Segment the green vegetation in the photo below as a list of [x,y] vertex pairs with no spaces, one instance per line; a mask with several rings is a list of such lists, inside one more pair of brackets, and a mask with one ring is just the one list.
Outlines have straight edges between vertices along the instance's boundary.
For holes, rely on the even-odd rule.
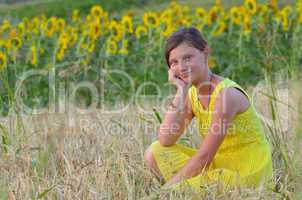
[[[103,1],[99,0],[84,0],[86,1],[78,0],[44,0],[40,1],[32,1],[24,3],[10,4],[9,5],[5,4],[0,5],[0,16],[8,16],[11,18],[21,18],[26,17],[31,18],[42,14],[48,17],[53,16],[61,17],[65,18],[69,16],[73,9],[78,9],[82,13],[88,13],[91,7],[96,4],[101,4],[104,9],[110,12],[111,15],[118,15],[120,11],[123,11],[132,8],[144,7],[146,4],[150,4],[150,2],[146,0],[114,0],[106,1],[108,0]],[[156,0],[151,2],[153,4],[160,4],[164,2],[168,2],[168,0]]]
[[[164,112],[167,98],[172,92],[167,82],[167,67],[164,60],[163,49],[164,41],[173,31],[182,26],[196,26],[201,30],[209,42],[211,49],[210,66],[213,71],[223,76],[229,77],[245,87],[255,97],[254,102],[258,112],[263,118],[267,137],[272,148],[274,171],[274,187],[261,190],[243,188],[235,188],[227,193],[221,193],[215,185],[207,187],[206,199],[302,199],[301,171],[302,123],[301,64],[302,52],[302,8],[294,1],[279,1],[279,7],[268,6],[268,10],[258,7],[263,1],[258,1],[256,12],[252,8],[239,8],[239,24],[229,10],[236,5],[242,5],[243,1],[236,0],[222,1],[222,7],[227,15],[221,15],[221,10],[214,6],[214,1],[200,1],[184,0],[174,4],[164,0],[146,1],[123,0],[101,1],[103,9],[98,6],[92,7],[97,1],[50,0],[50,1],[0,6],[0,15],[3,20],[1,24],[0,53],[0,189],[1,199],[166,199],[201,199],[199,195],[187,193],[177,193],[162,190],[160,181],[153,177],[143,161],[144,151],[155,137]],[[196,128],[191,125],[180,140],[184,143],[193,143],[196,147],[200,141]],[[136,95],[142,98],[128,105],[127,100]],[[80,112],[95,104],[97,109],[84,113]],[[20,105],[20,99],[29,107],[29,113]],[[30,75],[18,88],[22,75]],[[72,13],[75,8],[81,12],[77,17]],[[166,13],[172,12],[171,18],[162,17]],[[154,98],[158,93],[158,87],[162,93],[158,99]],[[204,16],[201,8],[205,8]],[[132,32],[129,24],[133,25]]]

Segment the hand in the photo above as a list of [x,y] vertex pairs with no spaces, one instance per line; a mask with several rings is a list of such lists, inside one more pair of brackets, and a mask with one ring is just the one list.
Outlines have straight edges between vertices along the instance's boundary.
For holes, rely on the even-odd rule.
[[175,71],[174,70],[170,68],[168,72],[169,78],[169,82],[177,87],[177,89],[185,89],[189,87],[190,85],[190,84],[186,82],[176,75]]
[[172,188],[172,186],[173,184],[169,182],[167,182],[162,186],[162,190],[163,188],[164,190]]
[[162,186],[162,189],[169,189],[176,185],[176,184],[181,182],[182,179],[180,175],[178,174],[175,175]]

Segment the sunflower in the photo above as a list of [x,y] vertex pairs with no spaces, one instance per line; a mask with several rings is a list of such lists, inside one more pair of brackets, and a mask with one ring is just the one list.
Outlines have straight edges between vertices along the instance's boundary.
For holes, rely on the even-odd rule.
[[221,6],[221,0],[215,0],[215,5]]
[[59,18],[56,22],[56,30],[59,31],[64,31],[65,27],[65,23],[66,24],[64,19],[63,18]]
[[72,11],[72,17],[71,18],[72,22],[76,22],[78,20],[79,14],[79,10],[76,9]]
[[230,13],[231,17],[231,21],[233,24],[240,25],[242,21],[242,15],[239,8],[237,7],[232,7]]
[[261,4],[257,7],[257,11],[261,14],[259,15],[263,15],[267,14],[269,9],[267,5],[265,4]]
[[279,15],[280,13],[280,15],[282,26],[283,31],[287,31],[288,29],[288,16],[290,16],[293,10],[291,6],[286,6],[280,11]]
[[206,12],[204,8],[200,7],[198,8],[196,8],[195,12],[195,16],[199,19],[204,20],[206,17]]
[[82,59],[80,64],[85,66],[88,65],[89,61],[88,62],[88,58],[84,58],[83,61]]
[[60,47],[57,52],[56,57],[56,59],[60,61],[63,60],[65,52],[65,49],[61,47]]
[[128,41],[129,40],[125,39],[123,40],[122,41],[122,46],[120,50],[119,51],[120,54],[123,55],[128,55],[128,51],[129,53],[128,48]]
[[17,57],[18,53],[16,49],[14,49],[14,50],[10,52],[10,60],[14,63],[16,63],[17,59]]
[[24,22],[25,27],[28,27],[30,23],[29,19],[26,17],[25,16],[22,20],[23,24]]
[[173,24],[169,22],[168,24],[167,22],[164,29],[161,33],[162,36],[167,37],[171,35],[175,30],[175,26],[173,26]]
[[124,27],[125,31],[130,32],[128,33],[133,33],[133,24],[131,16],[127,15],[124,15],[122,18],[121,22]]
[[180,17],[182,14],[182,5],[181,5],[174,1],[173,0],[170,4],[169,9],[173,11],[173,15],[177,17]]
[[5,41],[0,39],[0,48],[5,47],[6,43]]
[[4,47],[7,52],[10,52],[12,49],[12,45],[10,41],[9,40],[5,40],[5,42]]
[[7,65],[7,60],[6,55],[2,52],[0,50],[0,71],[4,69]]
[[52,36],[54,33],[56,27],[56,23],[57,19],[56,17],[50,17],[52,18],[48,19],[46,25],[45,24],[44,30],[46,34],[47,37],[52,37]]
[[101,34],[101,26],[99,21],[95,21],[95,22],[89,24],[89,31],[90,37],[94,39],[95,41]]
[[37,49],[35,45],[34,45],[30,47],[30,50],[28,55],[28,59],[29,63],[35,66],[36,66],[38,61],[37,56]]
[[68,40],[69,46],[71,46],[75,45],[76,41],[77,43],[78,38],[78,34],[75,28],[71,27],[68,27],[67,29],[67,33],[69,36],[69,42]]
[[293,8],[289,5],[286,6],[280,11],[284,13],[284,15],[288,16],[292,14]]
[[117,42],[113,39],[109,37],[106,41],[106,54],[109,55],[115,55],[117,52],[118,47]]
[[10,29],[12,26],[9,20],[5,19],[4,19],[1,26],[0,31],[1,32],[3,32]]
[[143,22],[147,27],[150,26],[153,28],[155,28],[159,26],[159,20],[156,14],[157,13],[151,12],[145,12],[143,16]]
[[39,49],[39,53],[40,55],[44,55],[45,51],[45,49],[41,47]]
[[95,47],[95,41],[93,40],[94,41],[90,41],[89,45],[88,43],[88,48],[87,49],[89,53],[92,53],[94,51]]
[[83,33],[81,36],[80,42],[81,41],[80,45],[80,49],[85,50],[87,50],[90,42],[90,38],[88,34],[87,33]]
[[141,35],[147,35],[148,32],[146,27],[142,25],[140,25],[136,28],[135,33],[135,35],[137,39],[139,39],[143,36]]
[[28,28],[29,32],[31,32],[37,34],[39,33],[40,23],[40,19],[38,17],[34,17],[36,18],[33,18],[29,24]]
[[298,20],[299,23],[302,24],[302,12],[300,12],[300,14]]
[[20,22],[17,26],[18,33],[19,32],[22,36],[25,32],[25,26],[24,22]]
[[253,15],[257,12],[257,5],[255,0],[245,0],[244,5],[245,3],[245,7],[248,12]]
[[21,38],[16,36],[17,37],[13,37],[9,39],[9,42],[11,46],[12,47],[16,49],[18,49],[22,47],[22,42]]
[[118,21],[112,20],[109,25],[109,29],[111,34],[111,37],[117,41],[120,41],[118,40],[122,39],[123,35],[123,26],[117,23],[117,22]]
[[101,24],[105,27],[108,27],[110,23],[109,16],[108,12],[104,12],[102,18],[100,20]]
[[44,23],[46,23],[48,18],[47,18],[45,14],[41,14],[43,15],[40,15],[39,19],[40,17],[40,27],[41,29],[41,25]]
[[283,31],[287,31],[288,27],[288,18],[287,13],[282,10],[280,11],[276,14],[275,19],[277,23],[281,23],[282,25],[282,29]]
[[194,26],[199,30],[203,30],[203,29],[206,24],[204,23],[199,23]]
[[31,25],[35,27],[33,28],[39,28],[41,21],[42,20],[38,17],[34,17],[32,20],[31,24],[33,24]]
[[273,10],[277,11],[275,10],[278,10],[278,0],[270,0],[270,6]]
[[134,11],[130,10],[128,11],[127,11],[125,15],[130,17],[130,18],[134,17],[135,13]]
[[298,0],[296,3],[296,9],[301,11],[302,9],[302,0]]
[[68,36],[67,32],[62,32],[59,37],[58,40],[58,44],[60,47],[61,48],[66,49],[68,45],[69,39],[69,34]]
[[244,15],[243,26],[243,33],[246,35],[248,35],[251,31],[250,17],[247,13]]
[[212,7],[209,11],[207,17],[207,23],[208,25],[212,25],[218,18],[224,16],[224,11],[222,7],[220,6],[215,5],[215,6]]
[[89,14],[86,16],[86,23],[91,23],[93,20],[93,16]]
[[288,19],[287,18],[283,18],[282,23],[282,28],[285,33],[288,29]]
[[171,9],[167,9],[163,11],[160,15],[160,19],[161,23],[164,22],[173,20],[172,19],[173,11]]
[[208,65],[210,69],[214,68],[216,65],[216,59],[215,61],[214,57],[210,56],[209,60],[208,61]]
[[8,37],[10,37],[10,38],[18,36],[18,32],[16,28],[14,27],[10,29],[12,30],[9,31]]
[[298,23],[302,24],[302,1],[298,1],[300,2],[297,2],[297,4],[296,8],[298,13],[299,13],[298,18]]
[[91,15],[97,18],[100,18],[102,16],[103,12],[104,12],[102,7],[99,5],[95,5],[91,8],[90,13]]
[[222,34],[226,29],[226,25],[224,21],[220,20],[218,25],[213,31],[213,36],[217,37],[218,36]]

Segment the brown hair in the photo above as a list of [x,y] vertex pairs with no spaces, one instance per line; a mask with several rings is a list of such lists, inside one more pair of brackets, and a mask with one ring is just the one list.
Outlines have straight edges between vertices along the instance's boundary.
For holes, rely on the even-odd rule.
[[202,51],[207,47],[207,43],[206,41],[201,34],[199,30],[193,27],[189,27],[191,28],[181,28],[175,32],[167,39],[165,47],[165,56],[168,67],[170,67],[169,64],[169,58],[170,52],[180,44],[183,42],[185,42],[190,45]]

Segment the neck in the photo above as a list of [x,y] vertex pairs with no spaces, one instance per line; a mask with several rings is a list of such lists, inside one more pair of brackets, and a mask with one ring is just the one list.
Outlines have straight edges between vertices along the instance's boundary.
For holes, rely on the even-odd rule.
[[213,83],[214,75],[210,70],[207,74],[207,75],[204,80],[199,82],[195,84],[194,84],[197,89],[199,94],[205,95],[209,95],[212,91],[211,91],[213,87]]

